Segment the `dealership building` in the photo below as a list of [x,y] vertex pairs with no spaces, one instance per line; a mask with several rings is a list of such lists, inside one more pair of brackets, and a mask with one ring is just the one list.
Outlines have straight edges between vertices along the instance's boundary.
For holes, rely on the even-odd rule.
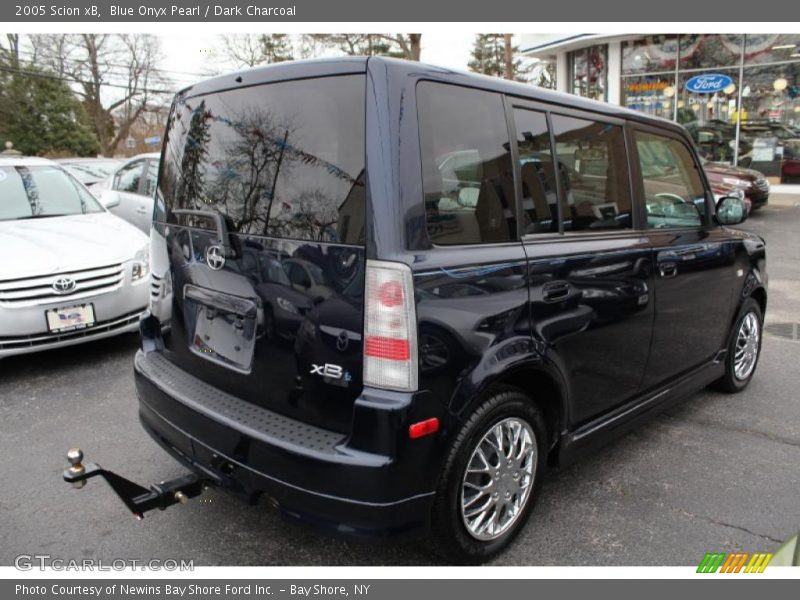
[[521,36],[520,48],[523,55],[535,59],[539,82],[549,83],[558,90],[627,107],[644,113],[677,121],[687,126],[701,153],[706,158],[755,168],[768,175],[773,183],[800,183],[800,34],[736,34],[612,35],[581,34],[573,35],[528,34]]

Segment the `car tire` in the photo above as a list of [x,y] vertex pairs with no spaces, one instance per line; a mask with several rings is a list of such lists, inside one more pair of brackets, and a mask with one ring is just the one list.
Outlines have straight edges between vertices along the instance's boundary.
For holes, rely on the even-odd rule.
[[745,389],[750,382],[756,370],[760,354],[763,335],[763,314],[759,304],[754,298],[748,298],[743,304],[740,310],[731,333],[731,337],[725,359],[725,374],[712,384],[712,388],[729,393],[738,393]]
[[[547,432],[541,411],[529,397],[514,387],[497,387],[492,390],[459,431],[448,453],[436,493],[431,520],[431,530],[435,552],[452,564],[480,564],[494,557],[509,545],[525,524],[538,497],[546,464]],[[495,435],[500,430],[504,455],[492,450],[498,448],[486,437]],[[474,514],[484,506],[491,506],[482,521]],[[484,528],[497,512],[493,531]],[[516,434],[517,440],[514,452],[510,443]],[[516,453],[529,457],[517,458]],[[479,448],[485,459],[480,459]]]

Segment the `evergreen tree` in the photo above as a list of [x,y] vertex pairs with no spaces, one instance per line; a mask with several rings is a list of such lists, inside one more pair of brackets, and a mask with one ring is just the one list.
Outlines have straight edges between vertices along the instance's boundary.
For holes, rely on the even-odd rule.
[[477,34],[471,52],[471,59],[467,66],[474,72],[519,81],[526,81],[529,70],[523,63],[521,59],[516,57],[519,47],[510,44],[510,34],[492,33],[490,34]]
[[210,123],[212,115],[206,109],[205,100],[202,100],[197,107],[193,110],[185,142],[183,155],[181,161],[181,178],[177,193],[177,206],[183,208],[189,207],[193,208],[199,205],[197,201],[202,200],[203,188],[205,184],[204,174],[200,167],[207,157],[210,138]]
[[278,63],[293,60],[294,56],[293,48],[291,39],[288,34],[272,34],[268,35],[261,35],[259,40],[261,46],[262,54],[265,63]]
[[0,81],[0,142],[11,141],[16,149],[27,155],[63,156],[67,155],[94,156],[100,152],[100,146],[83,106],[68,85],[60,78],[31,66],[25,66],[24,70],[6,71]]

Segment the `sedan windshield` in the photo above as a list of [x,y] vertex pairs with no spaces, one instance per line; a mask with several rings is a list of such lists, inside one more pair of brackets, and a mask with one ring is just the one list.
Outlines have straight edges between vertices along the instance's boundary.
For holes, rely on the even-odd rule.
[[98,181],[110,176],[119,165],[119,161],[92,161],[94,162],[76,163],[63,163],[62,166],[71,174],[83,183],[90,183]]
[[102,208],[92,195],[63,170],[56,166],[0,166],[0,220],[13,220],[51,217],[102,212]]

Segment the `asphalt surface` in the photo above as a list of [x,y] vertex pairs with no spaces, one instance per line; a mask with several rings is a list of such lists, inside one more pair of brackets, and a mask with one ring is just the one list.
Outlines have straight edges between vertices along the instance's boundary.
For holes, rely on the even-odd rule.
[[[214,490],[184,506],[149,513],[141,523],[134,520],[105,484],[96,480],[78,492],[61,481],[65,450],[79,444],[88,457],[143,484],[182,475],[183,469],[150,440],[138,424],[131,363],[138,342],[133,335],[112,340],[0,361],[0,474],[0,565],[10,565],[18,554],[45,554],[64,559],[194,559],[194,565],[370,565],[437,564],[423,541],[374,545],[335,538],[285,520],[266,503],[253,507],[226,492]],[[536,510],[521,536],[495,564],[524,565],[697,565],[707,551],[770,551],[800,528],[800,341],[766,332],[758,373],[745,393],[732,396],[704,391],[573,467],[549,473]],[[767,330],[793,333],[785,324],[800,322],[800,196],[776,198],[742,226],[767,238],[770,282]]]

